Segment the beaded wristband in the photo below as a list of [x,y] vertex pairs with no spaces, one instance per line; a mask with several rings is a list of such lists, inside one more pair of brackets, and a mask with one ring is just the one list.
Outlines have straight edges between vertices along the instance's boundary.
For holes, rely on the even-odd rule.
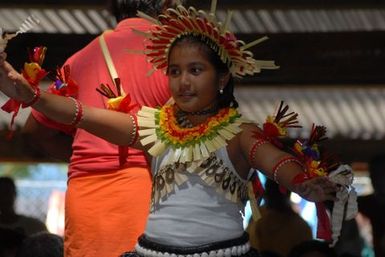
[[267,143],[269,142],[263,139],[260,138],[256,140],[251,148],[249,152],[249,160],[251,164],[251,165],[253,168],[255,164],[254,161],[255,153],[258,147],[266,143]]
[[33,105],[34,104],[39,100],[41,95],[40,88],[38,86],[34,86],[36,87],[33,87],[34,91],[34,94],[32,99],[28,102],[23,102],[22,104],[22,108],[26,108]]
[[139,135],[138,131],[137,118],[136,116],[130,114],[129,116],[131,120],[132,124],[132,130],[130,135],[130,139],[131,139],[128,144],[129,146],[134,144],[137,140]]
[[81,102],[76,99],[72,97],[69,97],[69,99],[70,99],[74,102],[75,106],[75,114],[73,120],[68,125],[72,126],[76,126],[82,121],[83,117],[83,107],[81,103]]
[[277,176],[278,178],[278,172],[282,166],[286,165],[287,163],[294,162],[298,164],[302,167],[303,167],[303,164],[296,158],[292,156],[287,156],[278,161],[275,165],[272,170],[273,178],[274,181],[278,183]]

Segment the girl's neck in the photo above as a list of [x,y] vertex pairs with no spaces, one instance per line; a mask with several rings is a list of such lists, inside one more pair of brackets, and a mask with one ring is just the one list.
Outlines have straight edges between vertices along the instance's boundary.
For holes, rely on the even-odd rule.
[[217,114],[219,110],[220,109],[216,106],[199,111],[193,112],[188,112],[177,109],[176,112],[176,117],[177,115],[179,124],[183,127],[190,127],[198,125],[205,122],[208,118]]
[[208,115],[199,115],[201,116],[193,115],[186,115],[186,118],[190,121],[193,126],[196,126],[205,122],[206,122],[206,120],[210,117],[214,115],[215,114],[210,114],[212,115],[206,114]]
[[213,115],[217,113],[219,109],[218,106],[213,106],[199,111],[189,112],[181,110],[179,110],[179,112],[185,115],[192,116],[204,116],[209,115],[209,116]]

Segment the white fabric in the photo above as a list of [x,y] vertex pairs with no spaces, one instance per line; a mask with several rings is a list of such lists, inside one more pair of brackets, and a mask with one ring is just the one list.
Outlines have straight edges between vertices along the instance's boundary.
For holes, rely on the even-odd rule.
[[[239,237],[244,233],[242,213],[244,207],[243,203],[235,203],[226,199],[223,194],[218,193],[215,188],[207,185],[198,175],[190,173],[186,171],[185,174],[189,178],[187,182],[175,187],[175,191],[156,204],[149,216],[145,233],[148,239],[155,242],[163,244],[179,246],[196,246],[208,243],[226,240]],[[236,172],[228,156],[226,148],[220,148],[215,154],[232,172],[242,180]],[[152,172],[159,170],[167,160],[169,151],[163,155],[154,159],[152,165]]]

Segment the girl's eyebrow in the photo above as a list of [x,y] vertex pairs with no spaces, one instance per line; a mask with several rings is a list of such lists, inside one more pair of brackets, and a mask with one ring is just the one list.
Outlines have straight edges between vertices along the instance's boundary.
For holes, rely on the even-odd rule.
[[[204,63],[203,62],[195,61],[196,62],[191,62],[187,64],[188,66],[199,65],[204,65]],[[174,66],[175,67],[180,65],[178,64],[172,64],[172,63],[167,66],[169,67],[173,67]]]
[[198,62],[194,62],[188,63],[191,65],[204,65],[204,63],[202,62],[196,61]]

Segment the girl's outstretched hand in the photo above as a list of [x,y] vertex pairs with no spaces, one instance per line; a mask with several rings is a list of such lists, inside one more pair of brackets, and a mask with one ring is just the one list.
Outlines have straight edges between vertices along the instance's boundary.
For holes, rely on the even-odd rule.
[[21,102],[27,102],[33,97],[34,93],[32,88],[23,76],[14,69],[6,60],[6,53],[1,51],[0,56],[0,90],[6,95],[11,98]]
[[327,177],[315,177],[293,186],[293,191],[298,194],[303,198],[309,201],[314,202],[320,202],[328,200],[334,201],[336,198],[336,193],[338,189],[338,185],[334,183]]

